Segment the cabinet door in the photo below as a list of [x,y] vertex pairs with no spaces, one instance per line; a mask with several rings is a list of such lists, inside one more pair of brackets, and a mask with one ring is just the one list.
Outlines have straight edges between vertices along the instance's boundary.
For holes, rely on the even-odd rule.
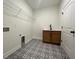
[[51,37],[51,42],[56,44],[60,44],[61,38],[61,32],[59,31],[52,31],[52,37],[51,35],[52,39]]
[[46,42],[50,42],[50,31],[43,31],[43,41]]

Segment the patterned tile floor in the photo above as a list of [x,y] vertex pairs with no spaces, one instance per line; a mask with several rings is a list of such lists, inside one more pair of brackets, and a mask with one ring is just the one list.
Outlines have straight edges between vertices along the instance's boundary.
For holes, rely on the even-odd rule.
[[49,44],[45,43],[44,43],[40,40],[32,39],[34,40],[32,40],[28,43],[26,44],[24,48],[21,48],[16,51],[12,54],[5,59],[69,59],[67,55],[63,49],[59,46]]

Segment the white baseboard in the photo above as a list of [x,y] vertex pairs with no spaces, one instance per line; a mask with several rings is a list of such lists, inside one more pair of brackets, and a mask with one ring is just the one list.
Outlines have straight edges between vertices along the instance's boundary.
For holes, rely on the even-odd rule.
[[42,37],[32,37],[32,39],[37,39],[42,40]]
[[30,40],[31,42],[32,38],[30,39],[26,41],[25,42],[26,45]]
[[[5,53],[3,53],[3,58],[5,59],[7,57],[20,48],[21,48],[21,45],[19,45],[9,51]],[[33,39],[31,39],[25,42],[26,43],[27,43],[31,40]]]
[[71,54],[72,54],[70,49],[62,43],[62,46],[61,46],[65,51],[69,57],[71,59]]
[[9,51],[5,53],[3,53],[3,57],[4,59],[10,55],[22,46],[19,45]]

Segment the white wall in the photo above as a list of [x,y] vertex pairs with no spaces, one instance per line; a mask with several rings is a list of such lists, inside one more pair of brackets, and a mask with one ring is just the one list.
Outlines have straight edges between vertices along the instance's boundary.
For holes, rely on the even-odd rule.
[[[61,8],[61,13],[63,10],[64,14],[62,15],[61,16],[60,21],[62,22],[60,23],[62,27],[63,25],[62,33],[61,37],[62,35],[62,46],[68,55],[69,55],[70,59],[75,59],[75,39],[73,35],[73,34],[70,33],[70,31],[75,30],[75,9],[74,0],[69,1],[71,0],[64,0],[62,5]],[[69,3],[67,2],[70,1]]]
[[[10,31],[8,32],[4,32],[3,35],[4,36],[3,39],[4,37],[3,42],[4,40],[3,44],[4,50],[3,49],[4,53],[4,57],[7,56],[19,48],[21,44],[21,39],[20,41],[21,37],[18,35],[21,34],[26,36],[26,43],[33,38],[38,39],[42,39],[42,30],[49,30],[49,25],[52,24],[52,29],[55,30],[60,30],[60,26],[63,26],[62,33],[62,46],[70,57],[72,59],[74,59],[74,38],[72,34],[70,32],[72,29],[73,31],[75,26],[74,25],[75,20],[74,22],[74,20],[75,16],[74,18],[74,3],[71,3],[66,6],[66,3],[71,0],[64,0],[62,6],[61,5],[61,10],[59,14],[59,8],[57,7],[47,8],[41,9],[37,11],[35,11],[33,15],[35,17],[32,17],[32,11],[30,7],[28,6],[24,0],[4,0],[4,13],[3,18],[4,18],[3,22],[4,22],[3,26],[6,27],[10,27]],[[61,14],[61,11],[64,11],[64,15],[58,15]],[[33,18],[35,19],[32,19]]]
[[52,29],[54,30],[58,30],[60,28],[59,25],[59,20],[60,22],[59,15],[59,9],[55,7],[51,8],[47,8],[41,9],[37,11],[34,13],[34,17],[35,19],[33,21],[33,38],[42,39],[42,31],[45,30],[49,30],[49,25],[52,24]]
[[3,3],[4,7],[3,10],[4,8],[4,12],[3,19],[4,17],[3,22],[3,26],[5,27],[9,27],[10,29],[10,31],[8,32],[4,32],[3,35],[3,49],[4,53],[3,51],[4,57],[5,58],[6,57],[15,51],[19,48],[21,47],[21,36],[20,38],[19,34],[25,35],[26,43],[32,39],[32,34],[31,36],[32,32],[31,33],[32,30],[31,29],[32,25],[31,27],[32,23],[32,11],[30,7],[26,4],[24,0],[14,0],[16,1],[12,0],[4,0],[4,5]]

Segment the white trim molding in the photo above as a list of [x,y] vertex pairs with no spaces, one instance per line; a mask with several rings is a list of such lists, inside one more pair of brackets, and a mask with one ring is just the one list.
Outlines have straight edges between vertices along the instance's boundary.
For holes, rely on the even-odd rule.
[[37,39],[42,40],[42,37],[32,37],[32,39]]
[[[20,48],[21,48],[21,45],[19,45],[9,51],[5,53],[3,53],[3,58],[5,59],[7,57]],[[25,45],[26,44],[33,39],[29,39],[31,40],[25,41]]]
[[9,51],[5,53],[3,53],[3,57],[4,59],[10,55],[18,49],[22,47],[19,45]]

